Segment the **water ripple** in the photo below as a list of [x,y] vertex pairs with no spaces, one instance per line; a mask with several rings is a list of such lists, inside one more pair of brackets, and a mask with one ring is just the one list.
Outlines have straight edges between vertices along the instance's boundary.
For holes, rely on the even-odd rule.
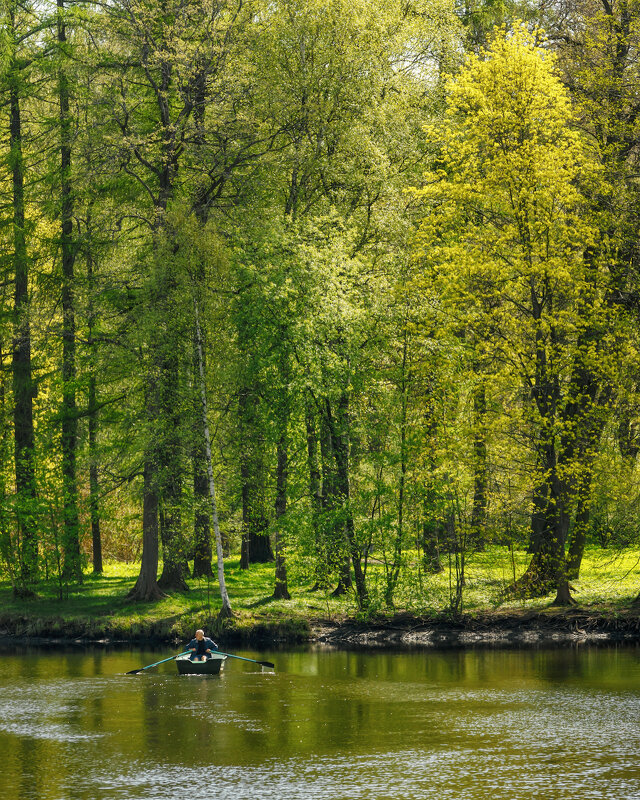
[[585,762],[578,776],[563,768],[535,771],[525,754],[507,763],[496,757],[495,751],[487,749],[455,749],[438,752],[407,750],[358,756],[348,755],[305,760],[297,759],[274,760],[257,767],[217,766],[213,764],[194,775],[192,769],[152,767],[143,764],[118,775],[104,775],[87,786],[93,797],[126,800],[149,798],[168,800],[184,790],[195,800],[204,800],[213,794],[223,800],[307,800],[311,797],[317,800],[405,799],[420,800],[477,800],[488,797],[494,800],[516,800],[535,797],[579,797],[585,800],[603,800],[614,797],[618,800],[637,800],[640,795],[640,770],[628,763],[628,774],[622,774],[616,766]]

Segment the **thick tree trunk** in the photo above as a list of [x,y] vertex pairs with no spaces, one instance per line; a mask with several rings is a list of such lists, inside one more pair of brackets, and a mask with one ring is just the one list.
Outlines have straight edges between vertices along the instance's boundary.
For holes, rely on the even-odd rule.
[[[11,451],[13,444],[11,436],[10,413],[8,409],[8,397],[7,386],[10,373],[10,366],[5,362],[4,355],[11,352],[10,345],[0,338],[0,508],[6,509],[8,496],[13,495],[13,489],[10,485],[11,481],[9,477],[12,462]],[[18,595],[18,584],[16,574],[16,569],[19,565],[16,560],[13,526],[6,513],[1,513],[0,518],[0,552],[14,595]]]
[[242,507],[242,525],[241,544],[240,561],[239,565],[241,569],[248,570],[251,562],[250,537],[251,520],[250,511],[250,475],[249,462],[243,447],[241,448],[240,459],[241,462],[240,467]]
[[426,572],[434,574],[440,573],[445,570],[441,560],[441,542],[446,534],[442,525],[438,520],[434,518],[433,508],[434,504],[433,497],[433,491],[428,485],[425,489],[425,498],[423,504],[423,519],[421,529],[421,543],[423,554],[422,564]]
[[[181,512],[182,496],[181,461],[180,457],[181,447],[178,430],[174,427],[171,431],[165,428],[164,437],[159,449],[160,474],[162,478],[159,510],[163,568],[158,584],[163,591],[189,591],[186,577],[188,568],[186,546],[182,529],[182,517]],[[167,415],[165,419],[168,426],[177,424],[176,420],[171,420],[171,415]]]
[[[562,468],[570,461],[567,445],[561,446],[559,455],[556,429],[561,395],[559,379],[554,367],[553,356],[557,335],[552,325],[549,332],[541,323],[543,303],[549,315],[553,312],[553,293],[547,278],[541,287],[531,282],[531,297],[536,323],[536,365],[534,382],[531,388],[531,396],[539,416],[539,435],[538,464],[540,477],[535,484],[534,513],[531,520],[540,526],[540,542],[525,573],[511,588],[508,593],[516,596],[527,597],[543,596],[554,590],[557,592],[556,603],[565,605],[571,602],[565,559],[565,542],[568,529],[569,514],[567,484],[562,479]],[[566,460],[559,466],[559,456]]]
[[187,564],[185,548],[181,527],[181,510],[176,501],[180,484],[179,476],[163,482],[163,496],[159,514],[160,530],[160,540],[162,544],[163,570],[157,584],[163,591],[172,592],[185,592],[190,590],[186,581],[187,569]]
[[[581,428],[581,440],[578,445],[575,463],[570,465],[572,476],[572,490],[575,497],[575,516],[573,526],[568,541],[566,561],[566,571],[567,579],[578,580],[585,546],[590,516],[591,498],[591,488],[596,441],[602,430],[602,425],[596,423],[597,417],[602,415],[593,414],[593,404],[589,403],[590,409],[582,409],[582,418],[577,421],[576,427]],[[586,415],[591,419],[585,420]]]
[[[537,554],[541,549],[545,522],[545,511],[548,501],[548,485],[546,479],[543,478],[535,483],[533,488],[532,503],[533,506],[531,514],[528,552],[531,554]],[[540,466],[538,462],[537,471],[540,472]]]
[[561,498],[558,491],[559,485],[557,478],[557,457],[555,445],[547,442],[541,449],[539,462],[543,477],[536,484],[536,495],[531,522],[539,527],[539,542],[526,571],[509,590],[508,594],[523,597],[541,597],[556,589],[559,576],[564,569],[564,544],[561,540],[560,509]]
[[32,588],[38,576],[38,544],[36,504],[36,481],[35,476],[33,407],[34,387],[32,379],[30,313],[28,280],[29,268],[25,230],[24,170],[23,162],[19,79],[14,71],[18,69],[13,63],[10,68],[10,149],[9,160],[12,176],[13,198],[13,261],[15,280],[13,330],[13,352],[12,367],[14,406],[14,439],[16,486],[16,513],[21,544],[19,555],[19,581],[16,585],[16,593],[26,596],[32,593]]
[[242,520],[243,524],[242,535],[240,568],[247,569],[251,563],[269,563],[275,561],[268,530],[268,520],[265,508],[265,479],[263,438],[255,418],[254,409],[255,397],[248,388],[242,388],[239,395],[240,437],[241,442],[240,463],[242,506]]
[[[162,546],[162,572],[157,584],[165,591],[188,591],[188,549],[182,526],[182,494],[184,443],[181,410],[183,399],[180,381],[181,352],[179,335],[176,331],[176,319],[173,309],[177,291],[177,280],[172,255],[168,257],[159,249],[155,255],[155,266],[154,284],[152,288],[153,308],[156,313],[155,350],[158,398],[158,414],[152,421],[157,440],[159,508],[160,518],[160,538]],[[165,234],[170,235],[169,231],[164,227]]]
[[[152,440],[147,442],[143,472],[143,536],[141,566],[139,575],[136,583],[128,595],[130,599],[141,601],[149,601],[158,599],[164,595],[157,583],[159,558],[159,506],[157,452],[157,442]],[[148,419],[154,419],[157,415],[157,389],[151,373],[147,380],[145,404],[145,412]]]
[[[161,410],[158,420],[160,428],[158,434],[160,439],[158,451],[160,498],[160,533],[163,567],[158,583],[159,587],[166,591],[188,591],[188,586],[185,579],[187,572],[187,550],[182,529],[182,444],[180,427],[178,385],[178,364],[174,354],[165,357],[159,371],[161,387]],[[171,345],[164,341],[164,348],[170,351]]]
[[[208,509],[204,504],[208,499],[208,479],[206,471],[206,455],[203,448],[197,442],[194,446],[193,469],[194,495],[195,505],[193,578],[213,577],[210,520]],[[204,442],[204,431],[197,430],[201,437]]]
[[[63,574],[66,581],[82,581],[82,566],[80,552],[77,477],[77,436],[78,420],[76,404],[76,347],[74,281],[73,202],[71,178],[71,123],[69,109],[69,86],[64,67],[60,67],[58,76],[61,170],[61,234],[63,342],[62,367],[63,393],[61,418],[62,434],[61,438],[64,512],[64,559]],[[58,16],[57,21],[59,46],[62,53],[67,42],[64,14],[64,0],[57,0]]]
[[590,516],[590,494],[584,494],[580,491],[574,523],[570,538],[567,555],[567,575],[570,580],[578,580],[580,573],[580,569],[586,543],[586,534],[588,529]]
[[142,556],[140,572],[136,583],[127,596],[130,599],[137,601],[155,601],[164,596],[157,583],[157,577],[159,558],[158,517],[158,497],[155,482],[156,469],[148,460],[144,467],[143,518],[143,539]]
[[153,89],[157,110],[158,157],[151,168],[159,184],[154,198],[155,216],[153,223],[154,249],[149,302],[153,319],[152,362],[157,379],[152,382],[151,393],[155,392],[157,414],[149,416],[150,428],[155,439],[153,446],[158,457],[149,463],[158,471],[153,477],[158,495],[163,570],[157,585],[168,591],[187,591],[188,561],[181,520],[182,502],[183,434],[181,427],[180,356],[180,339],[176,329],[179,322],[174,307],[177,290],[175,259],[177,249],[167,252],[165,243],[173,237],[166,217],[173,196],[182,146],[177,136],[178,126],[172,122],[171,98],[172,94],[173,55],[169,53],[164,39],[160,36],[157,50],[145,47],[142,51],[142,66]]
[[[160,529],[163,569],[157,584],[165,591],[188,591],[186,580],[188,572],[187,548],[182,528],[182,461],[183,447],[180,412],[179,365],[176,351],[177,345],[169,331],[165,331],[160,344],[159,382],[160,410],[155,422],[158,439],[158,462]],[[167,299],[172,295],[173,285],[169,288],[165,285]],[[170,314],[167,307],[165,313]]]
[[567,574],[569,579],[578,580],[586,541],[590,518],[593,470],[596,440],[601,434],[605,415],[600,414],[600,424],[595,424],[589,432],[586,445],[581,447],[580,460],[580,473],[577,479],[575,519],[569,540],[567,554]]

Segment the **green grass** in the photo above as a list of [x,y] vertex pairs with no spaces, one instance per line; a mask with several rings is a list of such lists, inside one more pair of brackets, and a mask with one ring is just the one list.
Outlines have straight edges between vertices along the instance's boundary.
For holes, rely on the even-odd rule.
[[[53,634],[89,637],[185,639],[198,625],[220,635],[215,619],[220,606],[216,580],[189,580],[189,592],[171,594],[155,603],[135,603],[125,599],[138,574],[138,564],[107,563],[103,576],[87,574],[82,585],[72,588],[64,599],[58,599],[56,586],[52,583],[39,585],[37,599],[15,600],[8,582],[0,582],[0,630],[24,635]],[[256,565],[241,571],[237,558],[227,560],[225,567],[226,582],[235,616],[229,634],[238,638],[256,636],[256,631],[272,638],[305,639],[311,621],[317,619],[339,620],[358,615],[354,596],[333,599],[328,592],[312,592],[310,584],[291,579],[291,601],[273,601],[273,564]],[[501,611],[519,612],[548,608],[553,597],[504,602],[501,595],[511,580],[524,572],[531,556],[522,550],[512,554],[504,547],[492,546],[485,551],[467,555],[463,608],[464,612],[481,613]],[[573,582],[574,598],[580,607],[608,612],[628,606],[640,590],[640,550],[613,551],[592,547],[585,551],[580,580]],[[395,610],[437,617],[449,608],[451,594],[448,558],[443,559],[444,571],[438,575],[421,574],[418,559],[410,556],[396,594]],[[367,577],[372,599],[370,616],[392,613],[383,605],[384,571],[381,562],[374,558],[370,561]]]

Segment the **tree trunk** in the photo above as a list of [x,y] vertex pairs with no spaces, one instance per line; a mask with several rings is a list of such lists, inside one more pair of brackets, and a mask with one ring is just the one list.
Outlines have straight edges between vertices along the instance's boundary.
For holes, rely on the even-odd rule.
[[[160,440],[158,448],[158,458],[160,482],[160,537],[162,545],[163,570],[158,582],[159,587],[166,591],[188,591],[188,586],[185,579],[188,570],[186,548],[181,521],[182,491],[182,447],[179,411],[180,407],[178,393],[178,363],[174,355],[168,354],[163,361],[159,372],[161,385],[161,411],[158,419],[159,427],[158,433]],[[168,350],[172,347],[165,341],[164,345]]]
[[485,546],[487,507],[487,462],[486,423],[487,408],[486,401],[486,387],[483,379],[479,377],[479,383],[474,392],[473,399],[474,411],[473,453],[474,489],[471,523],[472,541],[472,547],[476,550],[483,550]]
[[275,561],[268,532],[268,521],[265,509],[265,481],[263,437],[255,418],[254,408],[255,398],[252,392],[246,387],[240,390],[239,399],[240,431],[241,448],[240,457],[240,470],[242,485],[242,517],[243,525],[240,568],[247,569],[251,563],[269,563]]
[[605,418],[601,408],[591,423],[580,448],[580,461],[579,465],[580,473],[577,478],[575,519],[568,546],[567,559],[567,574],[569,579],[575,580],[579,578],[581,563],[583,557],[590,517],[592,485],[594,462],[597,441],[603,430]]
[[[541,322],[543,302],[548,313],[553,314],[553,294],[547,278],[541,288],[531,283],[532,305],[536,322],[536,349],[535,376],[531,391],[531,397],[539,416],[539,429],[538,460],[541,476],[535,485],[537,494],[534,503],[536,518],[541,527],[540,544],[523,576],[511,588],[509,593],[518,596],[529,597],[544,596],[555,589],[557,593],[556,601],[562,605],[571,602],[566,570],[565,545],[569,516],[567,485],[563,482],[559,460],[556,427],[560,397],[560,385],[553,361],[553,354],[556,343],[556,334],[553,325],[548,333]],[[560,447],[560,455],[567,464],[570,459],[566,445]]]
[[[542,541],[545,522],[545,510],[548,500],[548,488],[547,481],[543,478],[535,483],[533,489],[532,500],[533,506],[531,514],[528,552],[533,555],[538,553],[542,545]],[[537,472],[541,469],[539,462],[537,466]],[[544,475],[543,467],[542,471]]]
[[[64,559],[63,574],[66,581],[82,581],[82,566],[80,553],[77,478],[77,436],[78,420],[76,404],[76,351],[74,282],[73,201],[71,178],[71,123],[69,109],[69,84],[63,65],[58,74],[61,169],[61,234],[63,342],[62,367],[63,397],[61,419],[61,432],[64,518]],[[59,47],[62,55],[67,44],[66,29],[64,19],[64,0],[57,0],[57,35]]]
[[[158,315],[155,321],[154,357],[156,361],[158,400],[158,413],[152,422],[157,440],[159,508],[160,518],[160,538],[162,546],[162,572],[157,584],[165,591],[189,591],[186,579],[188,572],[187,546],[182,526],[182,477],[184,446],[181,407],[183,399],[180,382],[181,348],[174,309],[177,293],[177,279],[174,261],[175,251],[169,255],[162,250],[160,235],[155,258],[152,292],[153,311]],[[167,238],[172,234],[161,219],[162,229]]]
[[159,514],[160,540],[162,544],[163,567],[161,575],[158,581],[158,585],[163,591],[172,592],[185,592],[190,590],[186,581],[187,567],[185,548],[181,528],[181,518],[180,507],[175,503],[180,482],[179,477],[174,476],[170,480],[163,483],[163,496]]
[[311,517],[315,555],[315,561],[314,568],[316,581],[313,590],[326,588],[328,576],[327,551],[325,538],[322,532],[322,522],[321,522],[323,503],[320,466],[318,452],[318,439],[314,409],[311,399],[307,398],[305,417],[307,448],[308,489],[311,506]]
[[442,524],[434,517],[434,502],[433,497],[434,493],[432,487],[428,486],[425,489],[425,496],[423,504],[423,519],[421,529],[421,543],[423,554],[423,566],[426,571],[433,574],[437,574],[444,571],[444,566],[442,565],[440,548],[442,537],[444,532]]
[[140,572],[135,585],[128,594],[127,598],[136,601],[155,601],[165,596],[157,582],[157,575],[159,558],[158,515],[158,497],[155,482],[156,469],[148,460],[144,467],[143,518],[143,537],[142,556]]
[[334,444],[335,434],[331,416],[331,406],[329,400],[325,399],[322,412],[320,445],[322,464],[322,499],[323,509],[322,534],[326,546],[328,575],[338,573],[338,584],[331,596],[342,596],[352,585],[350,557],[345,529],[344,506],[338,490],[338,480],[337,463]]
[[393,596],[400,574],[404,532],[404,512],[405,490],[407,467],[407,425],[408,403],[408,378],[407,369],[408,347],[408,335],[407,326],[403,325],[403,350],[401,366],[400,392],[401,396],[400,437],[400,472],[398,482],[398,499],[397,522],[392,561],[387,570],[385,590],[385,602],[390,609],[393,605]]
[[580,493],[573,527],[570,538],[567,556],[567,575],[570,580],[578,580],[580,573],[580,569],[586,542],[586,535],[588,528],[590,516],[590,497]]
[[287,583],[287,571],[285,553],[285,539],[282,521],[286,513],[287,497],[288,455],[288,446],[286,432],[283,432],[277,446],[277,487],[275,505],[275,522],[276,526],[275,541],[275,586],[273,595],[274,599],[291,599]]
[[[205,439],[200,406],[202,401],[194,395],[194,417],[195,439],[192,445],[193,479],[195,511],[194,526],[194,551],[193,578],[213,577],[210,521],[209,506],[209,484],[206,463]],[[199,352],[197,344],[197,337],[194,325],[194,355],[193,364],[199,396]],[[202,350],[203,368],[206,374],[206,357],[203,346]]]
[[558,491],[559,485],[557,478],[557,457],[555,445],[547,441],[542,447],[539,461],[543,477],[537,484],[537,500],[531,520],[540,526],[540,541],[526,571],[509,590],[508,594],[523,597],[542,597],[558,587],[558,578],[565,572],[564,545],[561,540],[560,509],[562,499]]
[[206,393],[206,385],[202,341],[197,301],[194,297],[194,314],[196,329],[196,336],[202,408],[202,425],[205,441],[205,450],[209,485],[211,508],[211,515],[213,523],[216,546],[218,582],[222,601],[222,606],[219,614],[220,618],[228,618],[232,616],[232,610],[225,582],[222,538],[219,526],[211,450]]
[[32,587],[38,576],[38,537],[37,528],[33,409],[34,386],[32,379],[29,289],[28,283],[29,267],[25,230],[24,170],[23,159],[18,67],[13,62],[9,68],[10,104],[10,149],[9,160],[12,176],[13,198],[13,263],[15,279],[13,329],[13,348],[12,369],[14,404],[14,439],[16,486],[16,513],[21,544],[19,555],[19,584],[15,593],[26,596],[32,594]]
[[88,304],[87,314],[88,322],[89,368],[88,393],[88,427],[89,449],[89,506],[91,523],[92,543],[92,567],[95,574],[103,573],[102,545],[100,525],[100,503],[99,499],[100,489],[97,446],[98,428],[97,393],[97,346],[94,338],[96,318],[94,303],[94,295],[95,289],[94,280],[93,259],[91,250],[92,234],[91,211],[90,208],[87,214],[87,226],[86,233],[87,239],[86,254]]
[[362,556],[357,539],[351,506],[349,469],[350,457],[349,452],[350,448],[349,399],[347,393],[343,391],[338,402],[337,419],[334,420],[328,403],[328,421],[332,429],[333,446],[337,469],[336,474],[336,488],[342,507],[344,518],[347,543],[353,569],[357,597],[360,608],[366,608],[369,603],[369,599],[364,572],[362,568]]
[[[194,446],[193,473],[195,509],[194,530],[194,550],[193,573],[194,578],[213,576],[210,522],[210,516],[207,509],[204,505],[204,501],[208,499],[208,479],[206,469],[206,455],[203,448],[196,443]],[[202,436],[204,442],[204,431],[198,431]]]
[[99,574],[103,572],[102,546],[100,526],[99,497],[99,476],[97,456],[97,435],[96,384],[95,374],[93,370],[89,378],[88,395],[89,413],[88,417],[89,451],[90,464],[89,469],[89,503],[92,538],[92,568],[94,573]]
[[[128,595],[129,599],[140,601],[152,601],[164,596],[157,582],[159,555],[159,531],[158,526],[159,512],[157,454],[157,443],[154,440],[147,442],[143,472],[144,479],[143,488],[143,531],[142,554],[140,572],[136,583]],[[149,375],[146,388],[145,409],[147,418],[152,419],[157,415],[157,390],[153,376]]]
[[436,450],[437,423],[432,394],[427,399],[427,412],[425,418],[425,430],[426,442],[424,467],[426,474],[424,489],[423,510],[423,516],[421,528],[421,544],[423,552],[423,566],[426,572],[437,574],[445,570],[441,561],[441,543],[446,540],[446,532],[440,508],[440,498],[435,479],[437,462]]
[[[274,599],[291,599],[287,583],[287,569],[285,551],[286,538],[284,521],[287,508],[288,474],[288,430],[290,409],[289,399],[290,368],[285,344],[283,340],[280,361],[281,396],[278,403],[277,415],[279,419],[280,433],[277,445],[276,487],[275,510],[275,576]],[[281,340],[285,339],[285,331],[283,330]]]

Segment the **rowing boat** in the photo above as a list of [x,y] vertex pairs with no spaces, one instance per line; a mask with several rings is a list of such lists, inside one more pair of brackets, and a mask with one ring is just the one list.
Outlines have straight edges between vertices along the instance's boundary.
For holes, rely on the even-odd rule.
[[227,655],[212,653],[210,657],[205,661],[192,661],[189,655],[182,655],[176,658],[175,660],[179,674],[205,674],[210,675],[219,674],[227,658]]

